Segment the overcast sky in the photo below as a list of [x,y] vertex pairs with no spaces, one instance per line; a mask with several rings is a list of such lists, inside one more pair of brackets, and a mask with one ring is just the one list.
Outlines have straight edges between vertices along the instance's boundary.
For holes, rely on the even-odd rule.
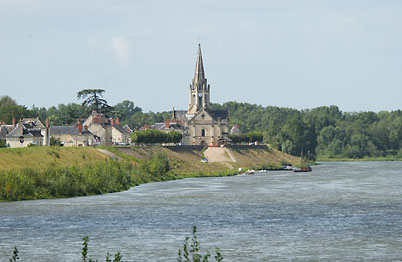
[[303,109],[326,105],[338,105],[342,111],[374,111],[402,109],[402,1],[398,0],[222,0],[145,0],[78,0],[59,1],[51,0],[0,0],[0,95],[9,95],[19,103],[30,107],[34,105],[48,107],[62,103],[77,102],[76,94],[80,89],[95,88],[106,89],[105,98],[112,105],[127,99],[132,101],[146,111],[168,111],[173,107],[187,110],[189,86],[194,73],[198,42],[201,42],[205,72],[211,87],[211,101],[218,103],[234,101]]

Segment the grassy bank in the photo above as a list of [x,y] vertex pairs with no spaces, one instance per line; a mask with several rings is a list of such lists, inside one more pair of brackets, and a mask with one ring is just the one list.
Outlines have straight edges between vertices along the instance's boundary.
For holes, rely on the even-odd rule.
[[184,147],[166,148],[158,146],[149,146],[145,147],[138,147],[106,148],[121,158],[121,160],[111,160],[104,154],[93,148],[76,148],[38,147],[18,149],[0,149],[0,201],[10,201],[49,198],[55,198],[81,196],[121,191],[140,184],[151,182],[171,180],[192,177],[227,176],[239,174],[239,168],[247,169],[268,168],[280,167],[284,162],[289,163],[297,162],[298,158],[292,157],[274,150],[268,147],[250,148],[234,148],[230,151],[237,161],[206,163],[202,163],[203,151],[199,148]]
[[88,147],[28,147],[26,148],[0,148],[0,170],[15,170],[29,167],[34,168],[45,169],[50,165],[54,165],[54,164],[65,167],[73,166],[83,166],[89,163],[94,164],[108,159],[108,157],[94,148]]

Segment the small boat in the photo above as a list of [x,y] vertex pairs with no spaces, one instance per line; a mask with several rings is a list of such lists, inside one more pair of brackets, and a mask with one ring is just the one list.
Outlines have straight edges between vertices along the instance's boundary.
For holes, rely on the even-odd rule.
[[310,153],[308,150],[308,157],[306,162],[304,161],[303,154],[303,150],[301,153],[301,163],[300,167],[296,168],[293,169],[293,172],[311,172],[312,170],[311,166],[309,164],[309,157]]
[[306,166],[302,167],[293,169],[293,172],[311,172],[312,170],[311,166]]

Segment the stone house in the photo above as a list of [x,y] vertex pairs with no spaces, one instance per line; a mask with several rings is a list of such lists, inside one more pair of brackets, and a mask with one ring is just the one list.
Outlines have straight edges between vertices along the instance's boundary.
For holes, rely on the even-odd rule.
[[96,136],[95,144],[102,145],[108,145],[106,146],[112,145],[112,126],[110,122],[110,119],[105,116],[104,114],[100,113],[99,113],[94,110],[88,118],[82,123],[83,127]]
[[113,144],[124,145],[129,145],[131,142],[130,135],[131,133],[127,130],[119,125],[119,119],[117,118],[115,119],[111,118],[110,121],[112,128],[112,142]]
[[18,124],[15,126],[13,130],[6,135],[6,146],[12,148],[19,148],[26,147],[31,144],[34,144],[38,146],[43,146],[44,140],[44,135],[43,137],[41,128],[35,127],[31,124],[27,123],[25,125],[21,119]]
[[79,120],[74,126],[54,126],[50,127],[50,136],[54,138],[59,140],[63,146],[67,147],[82,146],[89,146],[94,145],[96,140],[96,136],[82,126],[82,124]]

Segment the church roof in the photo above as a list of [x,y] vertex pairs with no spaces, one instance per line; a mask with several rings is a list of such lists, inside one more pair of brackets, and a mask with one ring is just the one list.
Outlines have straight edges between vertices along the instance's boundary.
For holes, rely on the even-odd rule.
[[195,80],[201,81],[205,79],[205,74],[204,70],[202,57],[200,43],[198,46],[198,52],[197,56],[195,72],[194,79]]
[[228,111],[226,110],[208,110],[207,112],[215,119],[219,118],[222,119],[227,119],[228,117]]

